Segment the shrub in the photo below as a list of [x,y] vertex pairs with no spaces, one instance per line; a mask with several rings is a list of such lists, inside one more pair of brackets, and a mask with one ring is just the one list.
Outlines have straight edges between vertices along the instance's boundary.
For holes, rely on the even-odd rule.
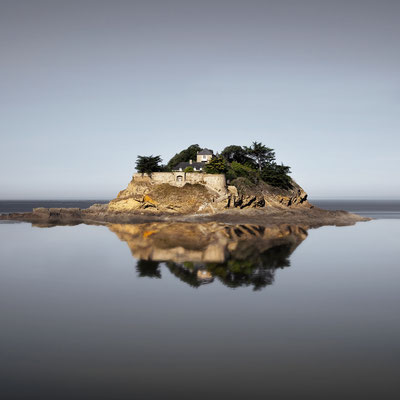
[[229,183],[230,182],[237,178],[238,177],[235,172],[232,168],[228,167],[228,169],[226,173],[225,172],[226,179]]
[[241,164],[237,162],[233,161],[230,165],[230,168],[233,172],[232,176],[233,174],[237,177],[243,177],[247,179],[253,183],[257,183],[258,179],[256,171],[248,166]]
[[243,177],[239,177],[231,182],[231,185],[235,186],[238,189],[239,193],[245,193],[249,191],[250,190],[254,190],[255,186],[255,184],[251,182],[248,178]]
[[190,166],[189,166],[185,168],[184,171],[185,172],[194,172],[194,168]]

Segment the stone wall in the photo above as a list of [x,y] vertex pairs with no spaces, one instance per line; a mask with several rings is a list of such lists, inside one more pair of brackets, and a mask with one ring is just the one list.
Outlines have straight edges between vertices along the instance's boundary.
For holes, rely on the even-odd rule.
[[151,176],[145,174],[137,173],[133,175],[133,182],[147,182],[157,184],[167,183],[173,186],[181,187],[187,183],[194,184],[201,184],[219,192],[223,193],[227,192],[225,174],[210,174],[178,171],[176,172],[156,172],[151,174]]
[[[197,174],[200,175],[204,175],[204,179],[206,186],[218,191],[219,192],[225,192],[227,191],[225,174]],[[193,173],[190,175],[194,175]]]

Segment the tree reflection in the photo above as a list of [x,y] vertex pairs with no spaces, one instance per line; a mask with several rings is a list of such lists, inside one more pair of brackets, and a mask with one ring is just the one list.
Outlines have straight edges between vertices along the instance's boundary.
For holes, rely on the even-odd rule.
[[155,261],[139,259],[137,262],[136,266],[136,270],[138,274],[139,277],[143,277],[156,278],[161,279],[160,262]]
[[188,262],[182,264],[171,262],[166,262],[166,266],[174,276],[193,287],[197,288],[204,284],[212,282],[216,278],[227,287],[236,288],[243,286],[250,286],[256,291],[261,289],[273,283],[276,269],[290,266],[289,257],[292,251],[290,245],[280,245],[259,254],[253,252],[253,259],[238,259],[232,258],[223,263],[214,263],[196,264]]
[[296,248],[307,236],[306,230],[300,226],[287,225],[271,226],[267,227],[250,225],[230,225],[212,222],[203,224],[177,223],[121,224],[112,224],[109,228],[128,244],[134,257],[138,259],[136,269],[139,277],[161,278],[161,269],[164,264],[173,276],[195,288],[199,287],[217,280],[227,287],[234,288],[248,286],[256,290],[260,290],[273,283],[276,270],[290,266],[289,257]]

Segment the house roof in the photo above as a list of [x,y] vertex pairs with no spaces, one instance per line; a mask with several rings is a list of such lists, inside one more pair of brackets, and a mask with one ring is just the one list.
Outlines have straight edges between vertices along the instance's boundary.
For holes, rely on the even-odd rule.
[[191,162],[193,163],[185,162],[181,162],[172,168],[173,171],[178,170],[181,168],[183,170],[187,167],[192,167],[197,169],[201,169],[207,164],[204,162]]
[[200,155],[213,155],[213,151],[209,149],[205,148],[203,149],[196,154]]

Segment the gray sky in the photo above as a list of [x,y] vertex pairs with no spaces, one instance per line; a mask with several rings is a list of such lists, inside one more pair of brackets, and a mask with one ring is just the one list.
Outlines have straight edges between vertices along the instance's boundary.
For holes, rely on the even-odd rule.
[[400,0],[275,0],[206,0],[80,1],[0,0],[0,133],[1,137],[0,178],[0,198],[112,198],[129,182],[137,155],[160,154],[165,162],[178,151],[194,143],[219,151],[229,144],[249,144],[256,139],[275,149],[278,161],[292,166],[292,177],[313,197],[400,197],[399,170],[400,121]]

